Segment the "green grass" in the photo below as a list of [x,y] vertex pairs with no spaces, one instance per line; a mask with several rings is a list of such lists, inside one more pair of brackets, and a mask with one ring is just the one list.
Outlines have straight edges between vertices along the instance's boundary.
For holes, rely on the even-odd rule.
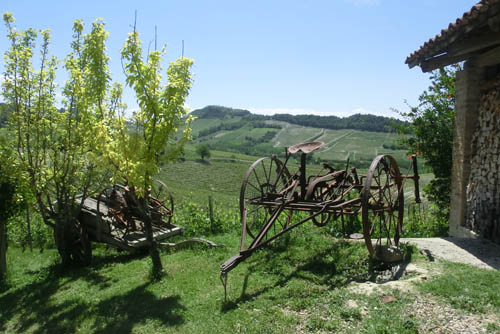
[[[8,255],[9,285],[0,287],[0,332],[15,333],[230,333],[238,332],[255,333],[331,332],[346,333],[418,333],[420,322],[405,313],[419,294],[438,299],[444,304],[475,313],[500,314],[499,287],[500,277],[497,271],[483,270],[463,265],[435,262],[437,272],[443,273],[419,284],[416,292],[392,290],[384,290],[368,295],[349,289],[351,282],[377,281],[378,270],[384,270],[369,261],[367,251],[363,242],[349,242],[332,238],[326,229],[305,224],[286,235],[269,247],[257,252],[228,274],[227,299],[219,279],[219,266],[239,250],[239,234],[237,225],[227,227],[229,232],[213,235],[208,228],[188,231],[188,235],[204,236],[225,247],[210,249],[200,246],[174,251],[164,251],[160,254],[167,274],[159,281],[150,281],[151,260],[146,254],[131,254],[101,247],[94,248],[94,260],[92,266],[62,271],[56,250],[50,249],[41,254],[25,252],[10,246]],[[190,212],[198,227],[209,224],[199,209],[191,207],[180,215],[187,216]],[[403,247],[405,258],[419,262],[426,260],[413,247]],[[384,295],[395,296],[395,302],[383,303]],[[494,325],[489,325],[490,333],[495,331]],[[174,242],[183,237],[176,237],[168,240]]]
[[44,333],[152,333],[231,333],[239,330],[250,333],[293,333],[298,326],[316,327],[314,318],[302,319],[296,313],[319,311],[332,318],[330,327],[340,324],[345,318],[356,317],[355,313],[348,314],[339,309],[330,309],[329,305],[342,305],[350,293],[343,288],[351,280],[367,279],[369,270],[366,251],[360,243],[337,242],[313,229],[300,232],[295,233],[272,247],[258,252],[229,274],[228,301],[224,301],[224,291],[218,276],[220,264],[238,251],[238,236],[233,233],[211,237],[215,242],[224,243],[227,247],[208,250],[200,247],[174,252],[162,253],[162,258],[167,274],[160,282],[149,281],[150,259],[143,255],[132,255],[102,248],[97,249],[92,266],[63,271],[57,263],[57,253],[53,250],[32,254],[22,253],[16,248],[9,249],[10,287],[0,292],[0,332]]
[[243,177],[251,163],[247,162],[210,159],[209,163],[196,160],[189,160],[170,165],[163,169],[158,177],[165,182],[172,191],[174,196],[174,201],[193,200],[199,203],[207,203],[208,196],[212,196],[232,207],[237,207],[238,203],[239,193]]
[[483,313],[492,312],[500,315],[500,272],[495,270],[479,269],[470,265],[448,262],[443,263],[443,273],[426,282],[419,284],[419,288],[425,293],[431,293],[432,295],[439,296],[442,300],[456,308],[475,313]]

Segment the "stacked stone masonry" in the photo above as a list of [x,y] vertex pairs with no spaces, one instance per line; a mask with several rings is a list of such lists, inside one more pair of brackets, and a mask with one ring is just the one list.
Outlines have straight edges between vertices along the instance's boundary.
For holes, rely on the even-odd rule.
[[478,126],[475,132],[471,143],[472,147],[471,169],[467,189],[467,211],[466,224],[468,228],[484,237],[492,240],[497,243],[500,243],[500,95],[499,80],[498,84],[492,89],[482,94],[479,108],[478,121]]

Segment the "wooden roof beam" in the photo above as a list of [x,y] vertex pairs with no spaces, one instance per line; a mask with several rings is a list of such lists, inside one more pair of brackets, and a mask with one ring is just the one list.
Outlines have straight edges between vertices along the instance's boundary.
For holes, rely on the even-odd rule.
[[469,53],[464,55],[452,56],[446,54],[431,58],[424,61],[419,65],[424,73],[430,72],[434,70],[448,65],[458,63],[462,61],[466,60],[474,55],[476,53]]

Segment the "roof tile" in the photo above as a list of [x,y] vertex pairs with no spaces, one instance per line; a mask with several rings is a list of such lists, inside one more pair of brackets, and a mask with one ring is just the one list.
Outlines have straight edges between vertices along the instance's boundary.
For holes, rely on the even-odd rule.
[[417,50],[408,56],[405,62],[407,64],[411,67],[417,65],[427,58],[435,56],[437,54],[443,53],[448,45],[453,41],[457,39],[461,34],[466,33],[483,24],[492,16],[500,14],[500,0],[481,0],[462,16],[455,21],[450,23],[447,28],[443,29],[440,33],[426,42]]

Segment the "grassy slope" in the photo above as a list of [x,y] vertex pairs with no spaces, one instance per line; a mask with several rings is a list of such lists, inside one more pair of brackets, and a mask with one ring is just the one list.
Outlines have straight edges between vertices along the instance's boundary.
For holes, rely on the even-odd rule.
[[[271,248],[260,251],[230,273],[227,293],[228,301],[224,303],[224,290],[218,278],[219,265],[238,250],[238,237],[234,233],[209,237],[216,242],[224,243],[227,247],[212,249],[195,248],[161,253],[168,275],[159,282],[149,282],[150,259],[143,255],[131,255],[101,248],[96,251],[95,261],[91,267],[62,272],[57,262],[56,251],[28,254],[14,248],[9,249],[10,288],[0,289],[0,332],[11,333],[230,333],[238,332],[257,333],[329,332],[348,333],[416,333],[421,320],[406,317],[417,295],[424,299],[436,298],[443,303],[451,302],[455,307],[479,314],[500,312],[498,293],[500,273],[464,266],[444,266],[445,275],[427,281],[414,292],[387,291],[369,295],[356,293],[346,288],[350,280],[363,281],[373,276],[363,244],[336,241],[324,234],[324,230],[306,226],[295,231]],[[457,286],[458,295],[447,296],[442,284]],[[408,252],[416,262],[425,261],[409,248]],[[396,297],[394,302],[386,303],[382,301],[385,295]],[[481,286],[481,293],[477,293],[476,286]]]
[[[207,136],[201,137],[192,143],[196,145],[201,143],[208,144],[220,150],[238,152],[251,145],[244,137],[261,138],[268,130],[278,133],[271,141],[258,145],[255,149],[263,155],[283,152],[284,148],[299,143],[313,140],[320,140],[325,142],[326,146],[314,152],[314,157],[326,160],[337,161],[346,161],[348,157],[353,163],[357,163],[367,167],[377,154],[390,154],[394,156],[398,163],[406,165],[406,150],[392,150],[383,148],[384,144],[389,145],[397,140],[397,135],[388,133],[372,132],[345,129],[341,130],[334,130],[306,127],[280,122],[268,122],[272,123],[279,123],[283,128],[282,130],[270,128],[254,128],[247,126],[233,130],[222,130]],[[214,119],[198,119],[193,122],[193,133],[196,137],[200,130],[216,125],[223,121],[227,123],[241,119],[236,117],[231,119],[218,120]]]
[[[229,206],[238,207],[240,189],[244,176],[252,163],[261,157],[221,151],[212,151],[212,157],[203,163],[196,154],[194,145],[187,145],[185,151],[186,161],[168,165],[163,168],[159,176],[173,192],[175,201],[192,200],[199,203],[207,203],[209,195],[220,201],[225,203]],[[414,198],[413,187],[413,181],[408,181],[405,185],[405,196],[407,203]],[[421,189],[430,182],[432,178],[432,174],[422,174],[420,181]],[[298,162],[292,158],[287,165],[289,170],[293,175],[298,169]],[[318,173],[321,169],[320,165],[311,164],[307,166],[308,175]],[[406,175],[408,161],[406,160],[406,165],[400,169],[402,173]],[[367,169],[359,169],[359,175],[366,175]],[[353,161],[350,166],[355,165]]]

